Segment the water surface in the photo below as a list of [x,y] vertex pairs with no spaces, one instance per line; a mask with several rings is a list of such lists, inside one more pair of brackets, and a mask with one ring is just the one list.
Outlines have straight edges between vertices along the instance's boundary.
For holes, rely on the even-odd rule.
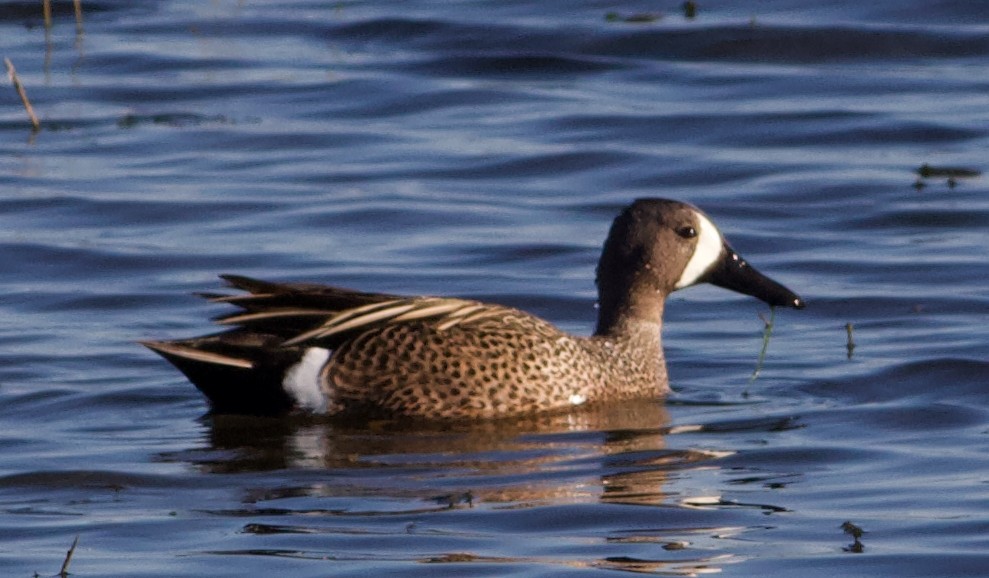
[[[917,177],[921,164],[983,170],[989,134],[989,5],[967,2],[702,3],[694,20],[670,5],[586,2],[104,2],[85,2],[81,33],[67,4],[56,3],[54,26],[47,34],[34,4],[11,4],[0,12],[0,53],[15,63],[43,125],[33,134],[9,85],[0,102],[0,572],[10,576],[55,575],[76,535],[80,537],[69,571],[76,576],[238,576],[277,572],[298,576],[722,574],[736,576],[983,576],[989,563],[987,254],[989,199],[983,178]],[[581,334],[594,324],[594,266],[610,219],[637,196],[669,196],[699,204],[752,263],[800,293],[810,304],[805,311],[779,311],[764,366],[752,381],[767,309],[757,301],[714,288],[691,288],[670,300],[664,336],[675,395],[662,400],[468,427],[328,423],[314,418],[256,419],[211,416],[196,390],[135,340],[200,334],[221,310],[190,295],[218,288],[217,272],[332,283],[378,291],[469,296],[523,307]],[[846,521],[865,531],[858,540],[841,528]]]

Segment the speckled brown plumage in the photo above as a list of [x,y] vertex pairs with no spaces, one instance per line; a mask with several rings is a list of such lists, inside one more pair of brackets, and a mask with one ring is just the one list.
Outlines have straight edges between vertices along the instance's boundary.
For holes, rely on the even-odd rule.
[[360,335],[338,348],[323,371],[330,395],[330,414],[362,406],[365,413],[446,418],[492,417],[547,410],[592,401],[662,395],[666,390],[665,368],[656,331],[640,346],[599,337],[579,338],[567,335],[546,322],[518,310],[489,306],[490,317],[441,329],[430,320],[390,325]]
[[[232,329],[219,334],[186,340],[145,342],[183,371],[208,397],[215,412],[272,413],[289,410],[304,399],[287,376],[308,371],[307,363],[319,363],[312,376],[317,392],[307,391],[310,407],[331,415],[461,419],[490,418],[551,410],[587,403],[665,395],[669,387],[660,334],[665,296],[678,289],[704,280],[761,298],[772,305],[804,306],[796,295],[752,269],[724,241],[705,215],[691,205],[660,199],[642,199],[625,209],[612,226],[598,268],[600,303],[597,331],[590,337],[573,336],[536,317],[517,309],[455,298],[412,297],[367,293],[317,285],[272,283],[236,276],[223,277],[246,295],[209,295],[212,300],[238,306],[240,311],[217,320]],[[300,362],[314,351],[316,361]]]

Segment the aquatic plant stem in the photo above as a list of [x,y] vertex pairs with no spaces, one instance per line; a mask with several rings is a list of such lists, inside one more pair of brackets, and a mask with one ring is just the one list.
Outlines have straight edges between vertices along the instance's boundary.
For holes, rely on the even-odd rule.
[[15,68],[9,58],[3,58],[7,69],[8,75],[15,89],[18,93],[26,110],[34,130],[39,130],[40,124],[29,101],[25,90],[18,79]]
[[763,319],[764,323],[763,340],[761,349],[757,359],[757,364],[748,382],[751,383],[758,377],[764,362],[774,324],[775,312],[775,307],[770,306],[770,316],[768,321]]

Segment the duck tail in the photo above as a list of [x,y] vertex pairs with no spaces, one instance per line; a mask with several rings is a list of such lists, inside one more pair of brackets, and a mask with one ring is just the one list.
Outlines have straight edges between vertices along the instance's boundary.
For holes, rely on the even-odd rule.
[[141,344],[162,356],[183,373],[207,397],[212,412],[260,415],[272,415],[285,413],[295,408],[299,400],[289,386],[286,378],[305,356],[302,348],[281,348],[278,356],[272,356],[270,349],[259,355],[268,340],[256,334],[223,333],[216,335],[176,341],[142,341]]

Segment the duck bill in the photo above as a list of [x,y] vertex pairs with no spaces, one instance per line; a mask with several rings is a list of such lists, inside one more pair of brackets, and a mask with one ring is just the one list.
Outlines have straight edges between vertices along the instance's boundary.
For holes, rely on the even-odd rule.
[[805,306],[805,302],[797,295],[786,287],[764,275],[750,265],[726,243],[719,260],[708,273],[704,280],[714,285],[757,298],[772,306],[780,306],[801,309]]

